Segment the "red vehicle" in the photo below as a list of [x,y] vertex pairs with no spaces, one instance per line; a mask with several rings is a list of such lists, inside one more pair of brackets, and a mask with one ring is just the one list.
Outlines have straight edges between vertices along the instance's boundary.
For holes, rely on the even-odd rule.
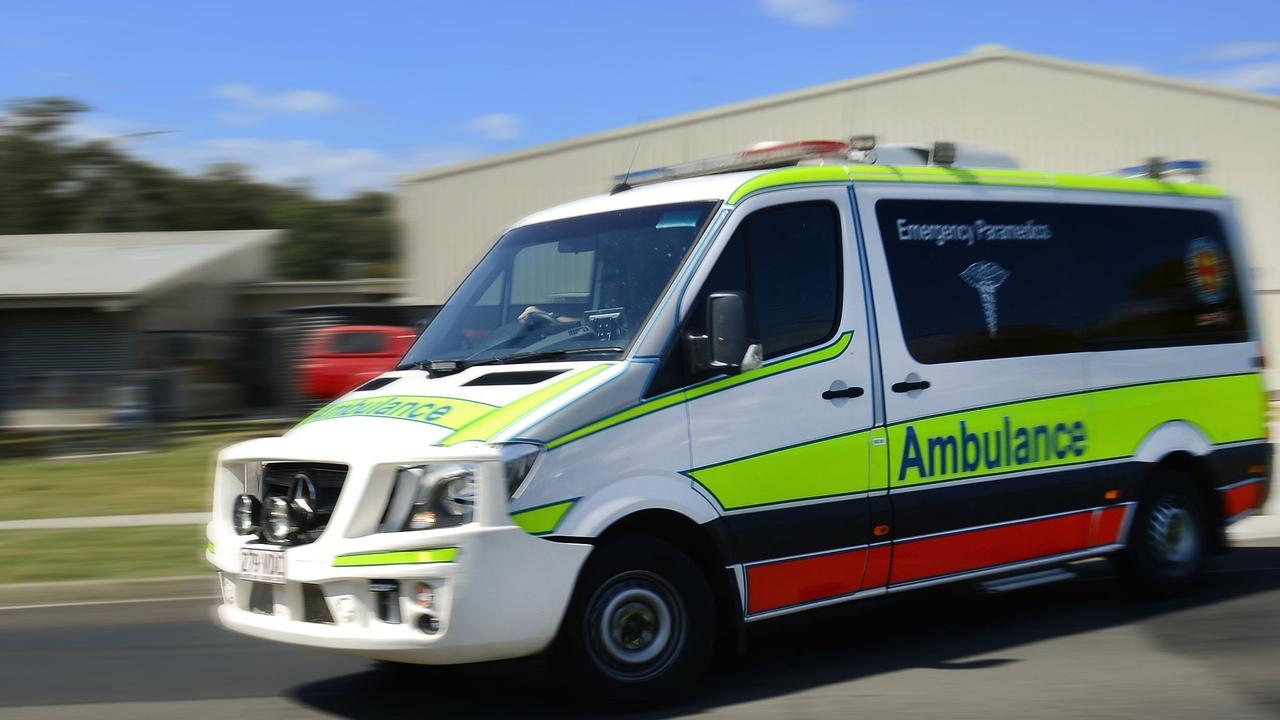
[[304,390],[315,399],[327,401],[338,397],[364,382],[394,368],[416,337],[414,327],[347,325],[316,330],[300,367]]

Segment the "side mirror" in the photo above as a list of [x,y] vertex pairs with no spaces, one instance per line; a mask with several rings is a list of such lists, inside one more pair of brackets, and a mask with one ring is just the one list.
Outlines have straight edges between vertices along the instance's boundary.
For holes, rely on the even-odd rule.
[[713,292],[707,300],[707,336],[688,336],[690,364],[694,374],[706,371],[733,374],[760,367],[763,350],[759,344],[752,343],[748,335],[748,301],[746,293],[734,292]]

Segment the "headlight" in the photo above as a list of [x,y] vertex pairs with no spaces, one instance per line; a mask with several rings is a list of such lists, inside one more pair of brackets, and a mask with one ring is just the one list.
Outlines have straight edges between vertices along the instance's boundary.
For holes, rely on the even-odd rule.
[[257,533],[260,513],[260,503],[256,497],[246,494],[240,494],[235,500],[233,506],[233,525],[236,532],[240,535],[251,535]]
[[514,496],[535,464],[542,451],[542,446],[526,443],[506,443],[499,447],[501,457],[505,470],[508,495]]
[[380,527],[380,532],[393,532],[451,527],[468,523],[473,519],[475,502],[475,466],[468,464],[446,464],[403,468],[397,473],[396,484]]

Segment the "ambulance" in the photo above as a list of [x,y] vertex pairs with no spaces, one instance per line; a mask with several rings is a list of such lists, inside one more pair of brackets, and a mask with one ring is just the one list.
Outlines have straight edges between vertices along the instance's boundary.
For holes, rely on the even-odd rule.
[[1018,170],[1004,155],[947,143],[879,146],[865,138],[763,145],[748,152],[624,175],[609,193],[534,213],[504,232],[393,371],[366,382],[277,437],[244,441],[219,453],[207,552],[221,579],[220,622],[247,635],[393,662],[449,665],[544,654],[580,695],[642,703],[688,691],[717,648],[740,648],[749,625],[780,616],[948,583],[975,582],[992,592],[1069,578],[1081,561],[1105,557],[1138,588],[1163,594],[1192,584],[1225,543],[1224,528],[1263,506],[1271,477],[1262,353],[1240,225],[1230,200],[1202,179],[1197,162],[1151,162],[1116,174],[1074,175]]

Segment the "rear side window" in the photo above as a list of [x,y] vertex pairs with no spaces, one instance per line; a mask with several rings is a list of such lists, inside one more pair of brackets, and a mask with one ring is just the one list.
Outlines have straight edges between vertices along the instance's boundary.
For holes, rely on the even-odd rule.
[[1246,329],[1235,269],[1219,219],[1208,211],[1146,207],[947,201],[884,200],[877,203],[877,215],[908,350],[919,363],[939,363],[1090,350],[1125,349],[1244,341]]
[[1080,259],[1080,279],[1085,290],[1083,307],[1088,321],[1084,336],[1089,347],[1098,350],[1240,342],[1248,338],[1238,281],[1238,271],[1228,249],[1222,224],[1214,213],[1190,209],[1090,206],[1074,218],[1073,234],[1080,238],[1089,255]]
[[384,335],[374,332],[347,332],[338,334],[332,339],[331,352],[339,354],[375,354],[388,352],[388,341]]
[[1059,206],[1041,204],[951,201],[882,200],[877,203],[877,215],[908,350],[919,363],[939,363],[1068,352],[1080,350],[1079,286],[1075,276],[1069,238],[1064,235]]

